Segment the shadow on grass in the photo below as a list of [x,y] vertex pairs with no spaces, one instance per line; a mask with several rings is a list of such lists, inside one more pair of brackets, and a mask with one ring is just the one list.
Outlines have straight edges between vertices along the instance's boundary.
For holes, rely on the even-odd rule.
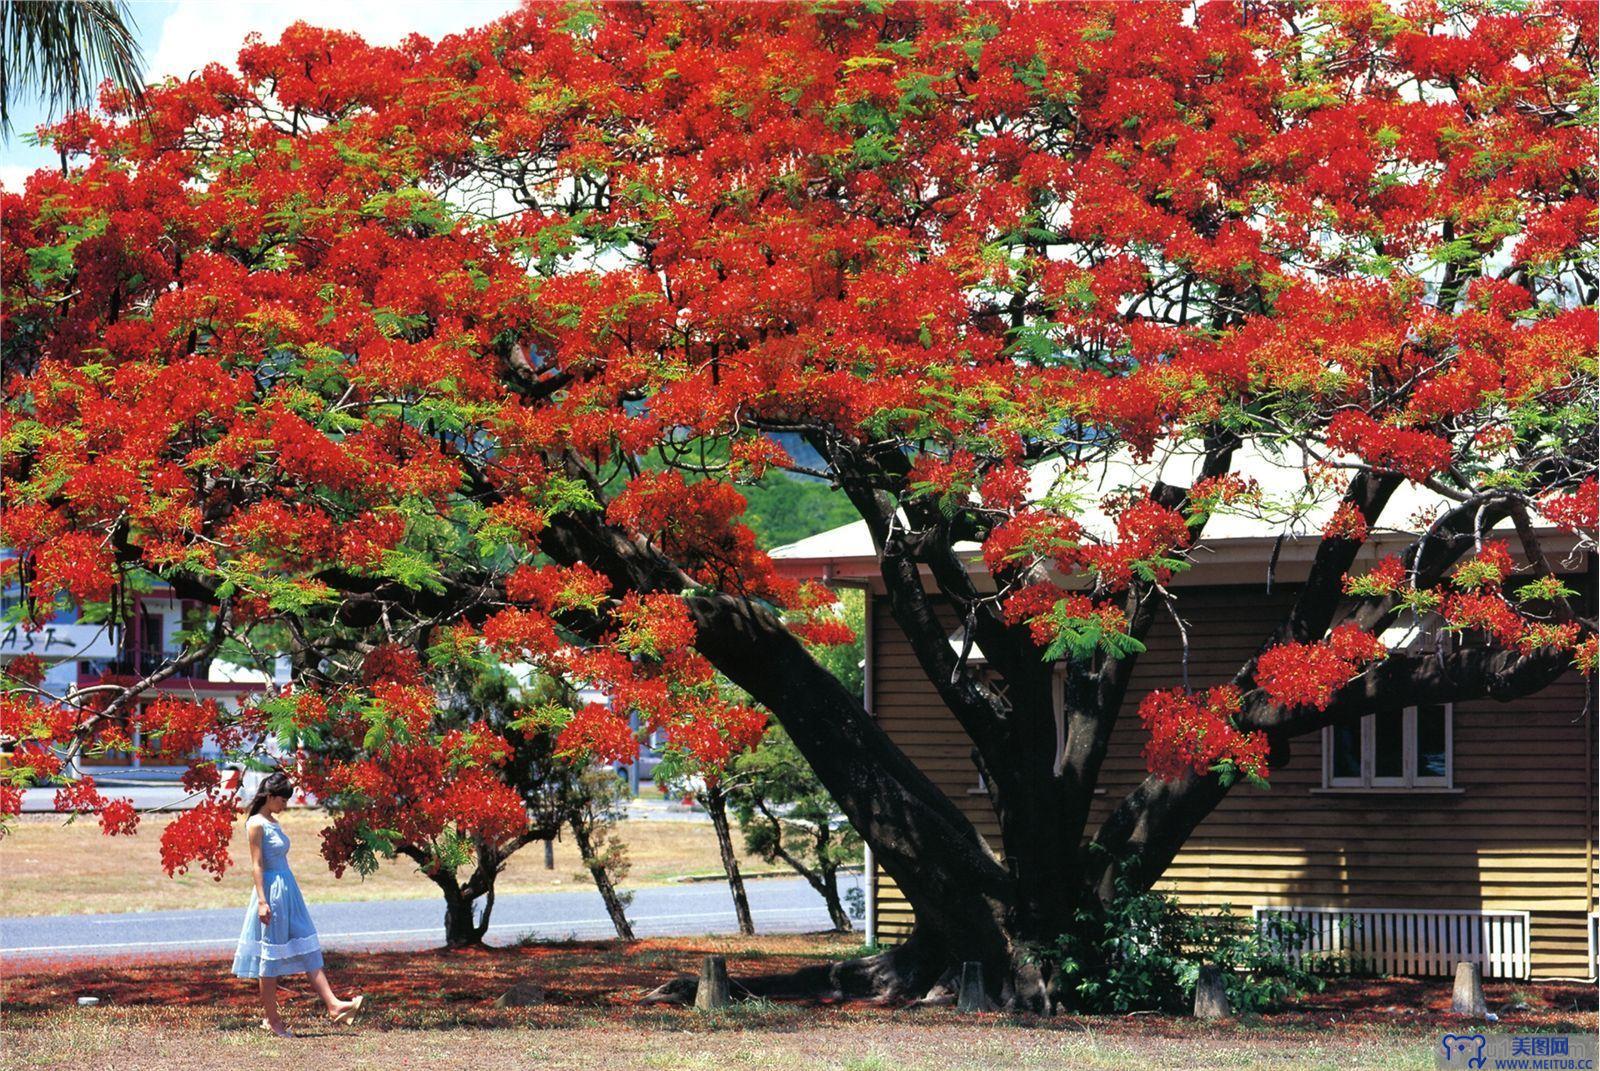
[[[790,935],[773,937],[656,939],[636,942],[577,940],[461,950],[329,952],[325,964],[336,990],[375,995],[379,1007],[364,1025],[351,1028],[323,1024],[320,1006],[302,976],[280,982],[280,994],[291,1022],[329,1037],[352,1029],[388,1031],[618,1027],[657,1032],[791,1032],[825,1024],[846,1028],[891,1020],[976,1028],[995,1026],[1139,1036],[1205,1037],[1346,1031],[1374,1034],[1456,1028],[1466,1021],[1449,1013],[1450,982],[1438,979],[1333,980],[1328,989],[1280,1011],[1218,1025],[1181,1017],[1150,1015],[1041,1018],[1006,1014],[964,1016],[947,1009],[901,1010],[862,1003],[825,1006],[822,1002],[752,1000],[713,1014],[637,1002],[645,992],[671,977],[695,973],[706,953],[725,955],[734,974],[789,971],[825,958],[842,958],[860,949],[845,936]],[[175,961],[92,961],[10,964],[2,984],[9,1029],[23,1031],[91,1017],[235,1032],[259,1029],[255,984],[230,976],[228,959],[192,958]],[[1581,983],[1490,983],[1486,994],[1504,1029],[1582,1032],[1595,1030],[1595,988]],[[545,988],[545,1003],[529,1007],[497,1009],[492,1002],[518,980],[530,980]],[[78,1008],[80,996],[99,997],[97,1008]]]

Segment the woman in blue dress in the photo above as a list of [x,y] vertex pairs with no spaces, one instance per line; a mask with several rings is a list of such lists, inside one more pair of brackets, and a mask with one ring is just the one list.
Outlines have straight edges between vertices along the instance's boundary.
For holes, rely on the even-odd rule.
[[283,1038],[293,1036],[282,1020],[277,1001],[278,977],[305,972],[335,1022],[353,1022],[363,1010],[367,999],[362,994],[347,1002],[336,997],[325,975],[319,940],[308,910],[286,858],[291,842],[276,818],[286,808],[294,790],[289,777],[280,771],[265,777],[249,807],[246,828],[254,875],[254,890],[231,969],[236,976],[258,979],[264,1016],[262,1027]]

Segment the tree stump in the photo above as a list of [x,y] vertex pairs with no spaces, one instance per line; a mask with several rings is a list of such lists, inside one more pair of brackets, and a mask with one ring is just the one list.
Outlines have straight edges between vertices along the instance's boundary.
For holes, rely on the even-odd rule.
[[1217,1019],[1226,1018],[1231,1015],[1231,1009],[1222,972],[1216,965],[1207,964],[1200,967],[1196,983],[1194,1005],[1194,1016],[1203,1019]]
[[544,1003],[545,991],[543,987],[530,980],[520,980],[514,984],[495,1001],[495,1006],[500,1008],[532,1006]]
[[725,1008],[731,1003],[729,978],[724,957],[716,955],[707,955],[704,960],[700,977],[696,991],[694,1005],[697,1011],[706,1012]]
[[1459,962],[1456,968],[1452,1000],[1452,1012],[1478,1018],[1483,1018],[1487,1011],[1482,982],[1482,974],[1480,965],[1468,962]]
[[964,1013],[982,1012],[989,1008],[985,990],[981,963],[974,961],[967,961],[962,964],[958,989],[957,1010]]

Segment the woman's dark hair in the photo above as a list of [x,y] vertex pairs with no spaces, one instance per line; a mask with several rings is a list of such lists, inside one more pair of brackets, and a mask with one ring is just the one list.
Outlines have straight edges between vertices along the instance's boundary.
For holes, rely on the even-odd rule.
[[281,771],[275,771],[262,780],[248,808],[248,816],[252,817],[259,813],[269,798],[274,797],[289,799],[293,795],[294,787],[288,775]]

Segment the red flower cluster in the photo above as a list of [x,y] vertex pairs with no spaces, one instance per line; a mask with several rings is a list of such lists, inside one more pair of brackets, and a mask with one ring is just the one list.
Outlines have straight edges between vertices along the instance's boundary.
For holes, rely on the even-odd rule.
[[1150,735],[1143,752],[1149,772],[1168,780],[1177,780],[1190,773],[1203,774],[1219,766],[1230,766],[1252,777],[1265,780],[1269,745],[1263,732],[1241,733],[1231,721],[1243,705],[1239,691],[1225,684],[1198,694],[1175,690],[1149,692],[1139,705],[1139,717]]
[[231,864],[229,846],[238,806],[231,797],[210,796],[188,810],[182,812],[166,826],[161,835],[160,852],[163,868],[169,876],[186,873],[191,865],[198,864],[203,871],[211,873],[218,882]]
[[1398,556],[1389,555],[1381,559],[1377,565],[1362,575],[1348,574],[1343,578],[1343,589],[1348,594],[1358,596],[1384,596],[1392,594],[1398,590],[1407,582],[1408,573],[1404,563]]
[[205,700],[198,703],[171,696],[162,696],[146,706],[142,716],[145,732],[151,735],[163,752],[174,755],[186,755],[198,750],[205,742],[207,736],[219,731],[223,723],[222,709],[214,700]]
[[1548,497],[1540,504],[1540,512],[1553,523],[1594,538],[1600,526],[1600,484],[1594,476],[1589,476],[1570,494],[1559,494]]
[[136,832],[140,817],[133,805],[131,798],[117,798],[107,802],[99,814],[99,820],[103,832],[108,835],[132,835]]
[[1503,540],[1485,543],[1473,558],[1460,564],[1451,575],[1453,585],[1461,590],[1482,592],[1488,590],[1498,590],[1515,569],[1515,563],[1511,557],[1508,545]]
[[991,572],[998,574],[1024,569],[1037,560],[1051,561],[1062,571],[1069,574],[1077,571],[1087,559],[1089,551],[1084,542],[1084,530],[1076,520],[1059,514],[1040,510],[1028,510],[1017,514],[994,528],[984,543],[983,553],[985,562]]
[[507,598],[517,602],[526,602],[549,614],[576,608],[592,609],[610,595],[611,583],[606,577],[580,562],[571,567],[545,566],[536,569],[521,565],[506,579]]
[[662,593],[645,594],[629,593],[621,602],[615,613],[618,626],[615,642],[619,650],[632,654],[642,654],[659,659],[692,646],[697,631],[682,598]]
[[88,532],[69,532],[51,539],[32,555],[33,584],[37,594],[47,599],[59,591],[65,592],[77,603],[104,602],[110,598],[117,581],[112,554],[105,541]]
[[1516,646],[1524,633],[1524,620],[1504,597],[1496,591],[1462,593],[1451,595],[1445,602],[1442,613],[1449,626],[1456,629],[1475,629],[1486,633],[1503,645]]
[[1359,508],[1349,502],[1342,502],[1324,527],[1323,536],[1328,539],[1363,541],[1368,537],[1368,525]]
[[1098,572],[1102,584],[1110,590],[1122,590],[1131,582],[1136,566],[1144,563],[1159,582],[1165,583],[1171,577],[1171,568],[1155,563],[1156,559],[1167,557],[1189,545],[1191,534],[1183,514],[1140,496],[1116,514],[1117,541],[1107,546],[1092,548],[1087,555],[1088,564]]
[[625,719],[601,704],[589,703],[577,709],[562,728],[558,737],[558,748],[561,753],[569,755],[586,755],[600,762],[617,762],[632,761],[638,754],[639,740]]
[[1430,433],[1380,423],[1365,412],[1344,409],[1331,420],[1327,429],[1328,443],[1335,448],[1358,456],[1375,467],[1397,472],[1411,479],[1421,481],[1443,470],[1449,464],[1452,452],[1450,441]]
[[54,808],[57,812],[81,814],[88,813],[99,813],[107,806],[107,800],[99,791],[92,776],[85,776],[58,789],[54,796]]
[[[21,787],[6,781],[0,781],[0,820],[6,819],[20,814],[23,799]],[[0,837],[4,836],[6,825],[0,821]]]
[[1326,642],[1313,644],[1288,643],[1276,645],[1261,654],[1253,675],[1275,704],[1287,707],[1307,706],[1321,711],[1331,703],[1336,692],[1355,677],[1363,665],[1386,656],[1387,652],[1379,638],[1352,624],[1334,629]]

